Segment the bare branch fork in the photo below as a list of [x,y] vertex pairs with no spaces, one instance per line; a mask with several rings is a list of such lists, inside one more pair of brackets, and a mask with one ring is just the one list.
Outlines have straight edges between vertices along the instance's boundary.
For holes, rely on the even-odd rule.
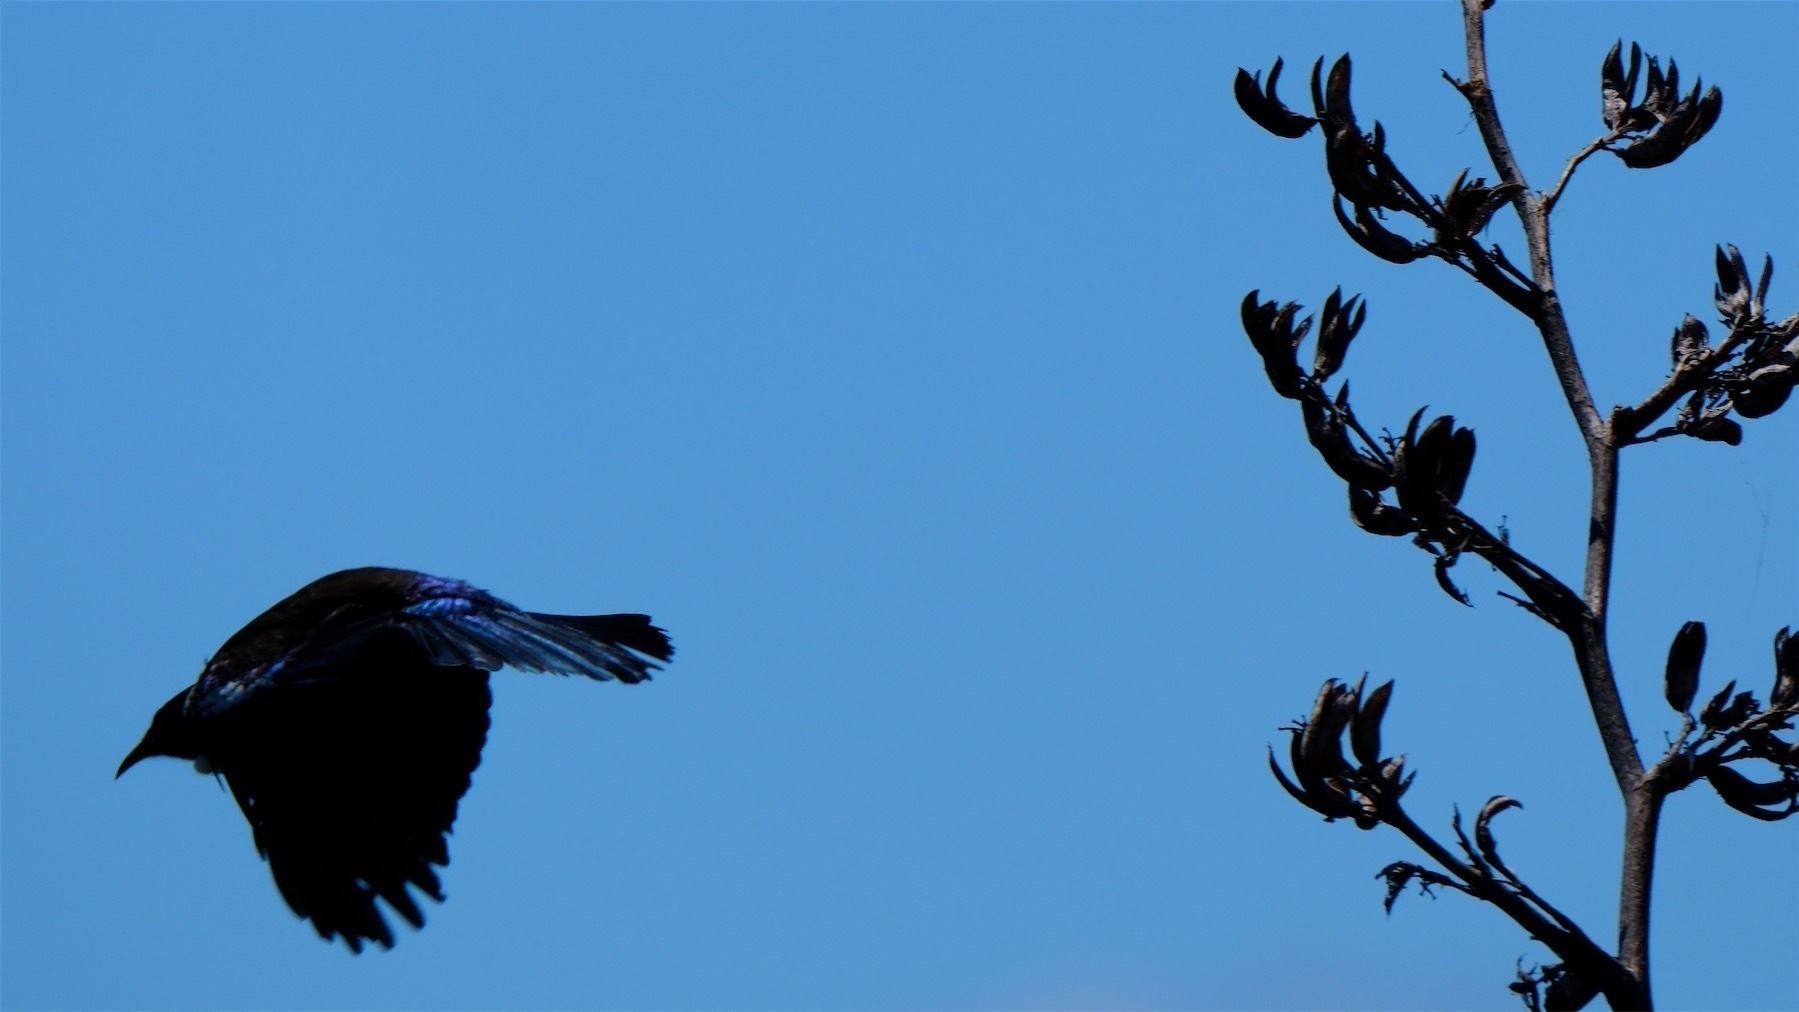
[[[1382,870],[1388,909],[1407,885],[1448,888],[1495,905],[1553,952],[1561,962],[1519,973],[1511,987],[1530,1009],[1580,1008],[1601,993],[1613,1008],[1650,1008],[1649,901],[1660,812],[1667,796],[1703,779],[1734,809],[1773,822],[1799,812],[1799,743],[1780,736],[1799,720],[1799,638],[1783,628],[1775,637],[1775,680],[1766,705],[1732,681],[1692,714],[1706,637],[1703,623],[1688,622],[1673,639],[1663,685],[1668,704],[1682,716],[1682,731],[1659,760],[1646,769],[1620,696],[1609,656],[1607,618],[1618,502],[1618,459],[1622,448],[1679,435],[1736,446],[1743,436],[1739,418],[1762,418],[1783,406],[1799,377],[1799,313],[1771,322],[1765,313],[1771,258],[1755,280],[1734,245],[1717,249],[1714,303],[1727,333],[1713,346],[1705,324],[1689,314],[1674,330],[1669,376],[1639,403],[1602,414],[1594,403],[1557,293],[1548,219],[1581,164],[1605,150],[1635,170],[1667,165],[1707,134],[1721,114],[1722,93],[1697,83],[1683,96],[1677,66],[1616,44],[1601,63],[1602,133],[1571,156],[1549,191],[1532,190],[1503,130],[1487,69],[1483,18],[1492,0],[1462,0],[1468,77],[1444,75],[1469,104],[1498,181],[1461,171],[1442,195],[1426,197],[1387,156],[1384,129],[1359,127],[1350,100],[1351,61],[1346,54],[1325,73],[1321,58],[1311,74],[1312,116],[1289,109],[1276,95],[1281,60],[1263,77],[1239,68],[1234,88],[1248,117],[1277,136],[1296,139],[1321,126],[1336,220],[1362,249],[1395,264],[1438,258],[1460,269],[1524,315],[1538,331],[1588,454],[1591,479],[1585,573],[1578,593],[1458,508],[1477,446],[1473,433],[1445,414],[1422,426],[1421,409],[1399,437],[1373,438],[1352,409],[1347,382],[1326,390],[1366,318],[1366,303],[1335,290],[1314,320],[1297,305],[1245,297],[1241,320],[1277,395],[1298,401],[1309,441],[1347,486],[1351,518],[1371,534],[1410,538],[1433,557],[1434,576],[1447,594],[1469,605],[1449,570],[1469,552],[1494,566],[1519,592],[1503,594],[1567,636],[1625,810],[1617,950],[1608,951],[1525,883],[1500,857],[1490,821],[1519,802],[1500,795],[1482,807],[1471,842],[1457,814],[1452,824],[1459,855],[1417,826],[1399,803],[1411,781],[1403,759],[1381,756],[1380,727],[1393,689],[1326,681],[1308,718],[1289,727],[1291,779],[1270,753],[1272,771],[1292,797],[1331,820],[1348,819],[1365,830],[1384,823],[1410,839],[1438,868],[1399,861]],[[1509,204],[1523,225],[1527,269],[1518,268],[1500,247],[1478,240],[1495,213]],[[1774,781],[1755,781],[1734,767],[1748,761],[1774,767]],[[1387,225],[1389,216],[1409,217],[1428,231],[1417,239]],[[1311,370],[1300,367],[1298,351],[1317,322]],[[1648,430],[1679,403],[1673,421]]]

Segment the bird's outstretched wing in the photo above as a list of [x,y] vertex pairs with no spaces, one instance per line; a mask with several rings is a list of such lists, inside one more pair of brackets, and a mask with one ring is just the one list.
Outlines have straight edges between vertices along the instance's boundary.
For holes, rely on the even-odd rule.
[[469,584],[405,570],[367,568],[338,572],[313,582],[269,609],[225,643],[198,679],[194,706],[200,714],[225,711],[267,688],[340,678],[339,663],[362,652],[367,641],[397,627],[419,642],[432,664],[463,665],[491,671],[509,665],[523,670],[581,675],[598,680],[643,681],[674,653],[665,633],[642,614],[568,616],[526,612]]
[[375,902],[379,897],[416,928],[425,921],[409,886],[440,902],[444,899],[434,867],[448,864],[447,838],[485,741],[491,699],[487,672],[473,666],[436,664],[416,640],[395,628],[364,636],[357,650],[312,670],[313,677],[249,697],[218,721],[210,758],[229,783],[285,901],[327,940],[340,935],[355,952],[368,940],[391,948],[394,936]]
[[403,608],[392,621],[417,639],[434,663],[495,670],[507,665],[528,671],[583,675],[590,678],[635,683],[646,680],[658,665],[644,657],[667,661],[673,651],[664,633],[644,615],[565,616],[526,612],[484,594],[481,598],[456,595],[430,598]]

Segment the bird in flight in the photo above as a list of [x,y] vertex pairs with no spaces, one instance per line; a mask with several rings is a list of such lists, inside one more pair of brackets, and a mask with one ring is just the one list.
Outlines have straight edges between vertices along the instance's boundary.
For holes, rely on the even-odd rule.
[[642,614],[567,616],[526,612],[466,583],[400,569],[360,568],[323,576],[270,608],[224,642],[192,684],[159,708],[142,740],[123,760],[117,776],[148,756],[168,756],[193,761],[197,770],[223,777],[252,829],[253,840],[288,905],[327,941],[340,936],[355,953],[369,940],[391,949],[394,936],[376,904],[378,897],[417,929],[425,921],[409,885],[440,903],[444,899],[434,866],[448,865],[447,840],[490,727],[488,673],[504,666],[636,684],[674,653],[666,634]]

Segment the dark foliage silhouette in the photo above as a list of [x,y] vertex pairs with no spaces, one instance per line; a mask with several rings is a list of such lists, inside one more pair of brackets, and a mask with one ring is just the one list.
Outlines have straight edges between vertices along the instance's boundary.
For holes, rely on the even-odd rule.
[[222,775],[252,828],[253,838],[287,904],[327,941],[339,936],[357,953],[367,940],[392,948],[394,937],[375,901],[379,898],[416,928],[425,920],[409,886],[440,902],[444,898],[434,866],[448,865],[447,838],[490,727],[488,672],[505,666],[635,684],[673,655],[669,640],[645,615],[560,616],[526,612],[464,583],[404,570],[365,567],[324,576],[272,607],[231,637],[206,664],[196,682],[160,707],[142,741],[125,757],[118,774],[151,755],[193,760],[198,770]]
[[[1452,819],[1453,850],[1422,829],[1401,806],[1412,777],[1402,757],[1385,756],[1380,731],[1394,687],[1326,681],[1306,718],[1289,727],[1291,776],[1269,755],[1275,778],[1297,801],[1330,820],[1347,819],[1362,829],[1390,825],[1419,847],[1434,865],[1400,861],[1383,868],[1387,908],[1408,885],[1455,890],[1494,905],[1552,951],[1560,962],[1519,972],[1511,987],[1530,1009],[1577,1009],[1601,994],[1613,1008],[1650,1008],[1649,899],[1659,818],[1666,796],[1703,780],[1733,809],[1760,820],[1779,821],[1799,812],[1799,744],[1784,736],[1799,715],[1799,639],[1783,628],[1774,637],[1774,680],[1766,702],[1728,682],[1693,715],[1706,639],[1703,623],[1690,621],[1675,635],[1666,666],[1665,697],[1682,722],[1663,756],[1647,765],[1640,754],[1613,677],[1607,634],[1619,454],[1624,448],[1679,435],[1736,446],[1744,438],[1740,419],[1762,418],[1783,406],[1799,377],[1799,313],[1774,321],[1765,312],[1772,260],[1755,277],[1735,246],[1717,248],[1714,305],[1725,334],[1714,343],[1705,324],[1689,314],[1674,328],[1669,376],[1640,402],[1602,413],[1593,403],[1560,302],[1550,256],[1550,215],[1580,164],[1603,149],[1633,170],[1668,165],[1706,135],[1722,114],[1723,93],[1696,82],[1683,96],[1677,65],[1616,44],[1601,62],[1601,135],[1573,154],[1550,189],[1531,189],[1501,126],[1486,68],[1483,17],[1492,0],[1462,0],[1468,78],[1445,77],[1468,103],[1497,177],[1494,183],[1463,168],[1442,194],[1427,196],[1389,157],[1382,125],[1363,131],[1351,104],[1351,58],[1312,67],[1310,116],[1286,107],[1276,92],[1281,60],[1266,75],[1238,70],[1234,95],[1249,119],[1280,138],[1297,139],[1320,127],[1336,220],[1362,249],[1396,265],[1438,259],[1465,273],[1519,312],[1539,333],[1589,454],[1591,490],[1585,575],[1577,591],[1463,511],[1459,504],[1475,458],[1475,435],[1446,414],[1424,423],[1422,409],[1395,435],[1374,436],[1353,411],[1347,382],[1326,390],[1366,318],[1366,303],[1333,291],[1315,319],[1251,291],[1242,304],[1242,323],[1278,396],[1298,401],[1307,437],[1347,489],[1350,516],[1366,532],[1408,539],[1431,556],[1434,579],[1453,600],[1469,605],[1451,570],[1467,554],[1487,562],[1514,586],[1507,597],[1567,637],[1624,804],[1619,946],[1611,952],[1531,887],[1501,858],[1492,820],[1521,802],[1496,795],[1475,816],[1471,838],[1458,811]],[[1519,217],[1525,239],[1524,267],[1480,235],[1507,206]],[[1316,325],[1311,368],[1302,367],[1297,351]]]

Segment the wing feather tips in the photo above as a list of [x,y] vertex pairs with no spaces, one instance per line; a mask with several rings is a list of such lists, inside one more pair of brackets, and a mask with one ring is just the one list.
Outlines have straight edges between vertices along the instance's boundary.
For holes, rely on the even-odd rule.
[[372,941],[386,949],[394,948],[394,935],[375,904],[375,892],[353,878],[329,874],[293,861],[276,851],[269,856],[279,891],[297,916],[310,922],[320,938],[328,942],[341,937],[353,953],[361,954],[365,941]]
[[524,670],[582,675],[594,679],[636,683],[649,679],[650,672],[672,657],[674,651],[665,632],[652,624],[649,616],[636,614],[573,616],[523,612],[502,604],[496,609],[470,607],[470,602],[459,601],[454,609],[434,600],[429,608],[406,609],[396,621],[419,643],[432,663],[440,666],[467,665],[490,671],[508,665]]
[[536,624],[559,633],[555,638],[588,663],[575,672],[597,679],[615,678],[628,684],[649,680],[651,672],[673,657],[674,649],[665,631],[653,625],[649,616],[640,614],[621,614],[590,616],[572,616],[535,613],[526,613]]
[[533,618],[572,627],[597,640],[624,647],[663,662],[671,660],[675,649],[665,631],[652,624],[651,616],[640,614],[619,614],[588,616],[571,616],[536,613],[529,613]]

